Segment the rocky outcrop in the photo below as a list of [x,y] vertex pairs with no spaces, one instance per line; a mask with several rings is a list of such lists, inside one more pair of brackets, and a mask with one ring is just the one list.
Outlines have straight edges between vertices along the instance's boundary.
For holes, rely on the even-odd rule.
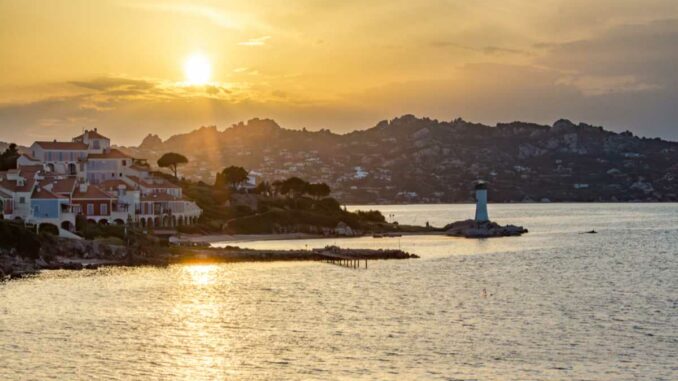
[[521,226],[509,225],[502,226],[494,222],[489,221],[485,222],[478,222],[474,220],[467,220],[463,221],[458,221],[448,225],[444,229],[446,235],[451,236],[470,238],[487,238],[496,237],[519,236],[529,231]]
[[139,148],[153,150],[161,149],[163,143],[161,139],[158,135],[154,134],[148,134],[143,140],[139,147]]
[[62,269],[75,270],[96,268],[101,265],[121,265],[154,264],[149,262],[148,258],[131,258],[126,247],[99,241],[66,239],[49,236],[40,236],[41,244],[39,256],[33,257],[20,252],[16,248],[6,249],[0,249],[0,280],[21,278],[30,275],[35,274],[41,270],[49,270]]
[[14,249],[8,250],[0,249],[0,281],[7,279],[13,279],[20,278],[27,275],[35,274],[39,270],[39,266],[34,259],[19,256]]
[[41,256],[44,258],[54,258],[58,257],[69,258],[95,259],[112,260],[123,260],[127,255],[127,251],[125,247],[120,245],[94,240],[84,240],[62,239],[58,238],[51,244],[43,244],[41,250]]

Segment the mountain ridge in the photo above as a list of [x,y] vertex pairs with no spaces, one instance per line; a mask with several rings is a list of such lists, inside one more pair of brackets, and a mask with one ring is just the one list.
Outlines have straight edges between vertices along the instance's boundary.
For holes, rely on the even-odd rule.
[[139,147],[124,147],[130,154],[148,158],[152,162],[162,153],[172,151],[187,155],[191,162],[181,172],[188,178],[210,182],[218,170],[229,165],[238,165],[260,173],[269,181],[295,175],[313,181],[325,181],[335,189],[335,196],[344,202],[386,203],[393,202],[464,202],[473,200],[469,184],[480,178],[490,181],[491,200],[498,202],[541,201],[678,201],[678,143],[655,138],[640,138],[627,131],[619,133],[606,130],[602,127],[561,119],[550,125],[516,121],[489,126],[460,119],[441,121],[407,114],[390,120],[381,121],[371,128],[339,134],[326,130],[313,131],[286,129],[271,119],[252,119],[220,130],[215,126],[204,127],[160,141],[156,136],[147,137]]

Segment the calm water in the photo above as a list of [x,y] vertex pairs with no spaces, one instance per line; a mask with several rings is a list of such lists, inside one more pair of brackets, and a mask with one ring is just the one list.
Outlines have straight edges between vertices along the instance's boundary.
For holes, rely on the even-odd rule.
[[[316,247],[334,243],[347,247],[400,247],[423,256],[417,260],[371,262],[368,269],[352,270],[322,263],[265,263],[65,272],[46,272],[39,277],[0,284],[0,379],[121,379],[202,380],[245,379],[456,379],[511,380],[575,379],[590,380],[674,380],[678,378],[678,204],[533,204],[529,205],[491,205],[490,214],[495,221],[525,225],[531,232],[523,237],[475,240],[428,236],[375,239],[371,238],[242,243],[252,247]],[[379,207],[386,214],[393,214],[399,222],[439,225],[474,214],[471,205]],[[578,234],[595,228],[600,234]]]

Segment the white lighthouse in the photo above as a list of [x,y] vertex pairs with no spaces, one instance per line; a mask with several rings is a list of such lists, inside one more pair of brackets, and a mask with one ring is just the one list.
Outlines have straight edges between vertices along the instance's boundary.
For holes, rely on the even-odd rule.
[[480,181],[476,183],[475,188],[476,207],[475,220],[477,222],[485,222],[489,221],[489,218],[487,208],[487,185],[484,181]]

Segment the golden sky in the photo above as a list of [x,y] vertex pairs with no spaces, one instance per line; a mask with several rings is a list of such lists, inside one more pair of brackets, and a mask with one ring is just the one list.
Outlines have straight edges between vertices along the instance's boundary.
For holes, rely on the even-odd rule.
[[[678,139],[678,81],[675,68],[678,57],[678,2],[674,0],[564,0],[332,1],[314,0],[264,1],[0,0],[0,140],[26,144],[36,139],[75,135],[83,128],[99,127],[120,144],[136,144],[149,132],[164,137],[214,123],[221,128],[252,117],[273,118],[287,128],[331,129],[338,132],[367,128],[382,120],[408,113],[447,120],[459,117],[485,123],[518,120],[550,123],[562,117],[602,125],[614,130],[629,129],[641,135]],[[185,61],[194,54],[202,54],[212,67],[208,84],[186,84]]]

